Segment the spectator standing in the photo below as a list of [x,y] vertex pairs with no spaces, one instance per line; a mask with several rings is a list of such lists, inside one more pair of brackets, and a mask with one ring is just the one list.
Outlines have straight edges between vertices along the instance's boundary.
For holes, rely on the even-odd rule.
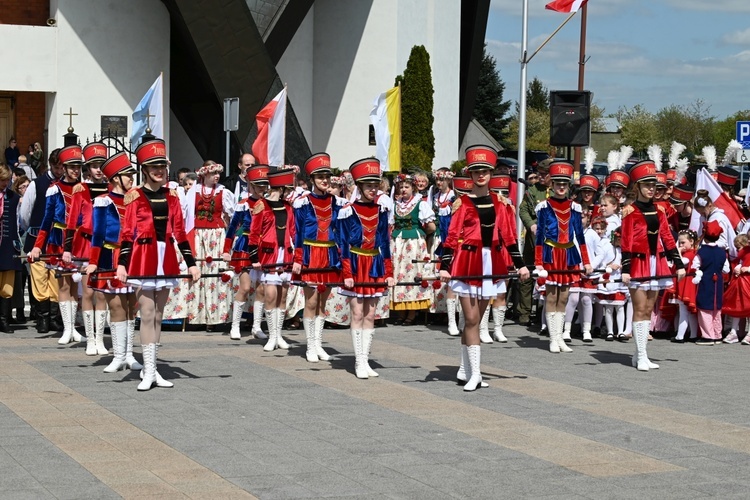
[[33,181],[37,176],[35,171],[27,162],[27,157],[24,155],[20,155],[18,158],[18,164],[17,168],[24,170],[24,175],[29,179]]
[[33,145],[33,150],[30,155],[30,159],[29,162],[31,166],[35,171],[37,175],[41,175],[45,173],[47,169],[44,153],[39,142],[35,142]]
[[[19,270],[15,272],[15,281],[12,300],[11,298],[11,308],[16,310],[16,315],[15,320],[11,318],[11,323],[18,324],[26,324],[25,307],[25,298],[24,290],[29,279],[29,273],[26,265],[21,265]],[[17,209],[20,213],[21,204],[25,193],[31,181],[27,176],[18,176],[14,182],[11,189],[19,196],[18,206]],[[29,283],[29,296],[32,292]],[[19,240],[22,247],[23,241]]]
[[4,236],[0,240],[0,331],[7,333],[14,332],[9,325],[10,321],[11,299],[13,292],[15,280],[15,271],[20,270],[21,264],[19,257],[20,244],[18,236],[18,218],[17,213],[19,196],[9,188],[11,172],[7,166],[0,165],[0,235]]
[[4,153],[7,166],[12,169],[18,165],[19,161],[20,152],[17,146],[17,142],[15,138],[11,137],[8,148],[6,148]]

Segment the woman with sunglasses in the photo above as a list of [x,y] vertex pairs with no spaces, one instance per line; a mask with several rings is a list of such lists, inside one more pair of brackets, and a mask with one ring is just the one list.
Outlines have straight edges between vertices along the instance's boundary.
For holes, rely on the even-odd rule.
[[[650,327],[650,319],[659,290],[669,288],[673,284],[668,259],[677,270],[676,275],[678,280],[685,276],[685,270],[670,229],[664,209],[654,204],[654,196],[656,189],[656,167],[653,161],[645,160],[633,166],[630,172],[631,191],[635,194],[635,201],[622,209],[622,283],[629,286],[633,310],[633,335],[636,341],[636,352],[632,360],[633,366],[642,372],[660,367],[648,359],[646,349]],[[671,276],[659,280],[660,276]]]

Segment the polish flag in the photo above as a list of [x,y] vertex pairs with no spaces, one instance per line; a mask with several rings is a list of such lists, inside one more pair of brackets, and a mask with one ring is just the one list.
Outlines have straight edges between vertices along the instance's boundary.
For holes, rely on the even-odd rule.
[[256,115],[258,134],[252,146],[252,153],[258,164],[264,164],[272,166],[284,166],[284,162],[287,89],[286,87]]
[[[729,221],[731,227],[727,229],[727,238],[729,245],[728,251],[732,257],[736,256],[736,250],[733,244],[735,236],[735,230],[740,224],[744,222],[744,217],[737,205],[723,190],[707,169],[703,168],[696,173],[696,191],[703,189],[707,190],[710,197],[713,203],[717,208],[721,209]],[[697,210],[693,210],[690,224],[690,228],[695,231],[700,235],[702,231],[701,222],[701,217]]]
[[585,4],[587,0],[554,0],[545,6],[546,9],[564,13],[572,13],[576,12]]

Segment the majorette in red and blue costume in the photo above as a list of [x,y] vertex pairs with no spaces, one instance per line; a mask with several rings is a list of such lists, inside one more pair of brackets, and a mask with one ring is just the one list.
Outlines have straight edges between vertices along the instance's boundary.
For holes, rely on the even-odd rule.
[[[388,222],[390,206],[385,196],[381,196],[372,202],[358,200],[341,208],[336,222],[337,236],[341,253],[342,275],[343,279],[352,278],[355,282],[368,283],[382,283],[393,274],[390,245],[389,226]],[[380,163],[377,159],[367,158],[356,162],[350,166],[349,170],[355,182],[379,182],[381,178]],[[378,297],[383,295],[385,288],[361,286],[350,289],[340,289],[340,294],[361,297]]]
[[[251,265],[249,254],[249,237],[252,220],[252,214],[253,210],[260,199],[249,196],[239,202],[227,228],[223,251],[225,253],[231,253],[232,266],[238,274],[247,270]],[[268,185],[268,177],[269,167],[265,165],[255,165],[247,170],[246,177],[249,184]],[[253,278],[260,279],[259,274]]]
[[[581,205],[566,198],[562,199],[551,197],[536,206],[537,226],[535,254],[535,265],[544,267],[547,271],[570,270],[578,269],[580,264],[589,265],[589,258],[583,231]],[[572,178],[573,166],[566,162],[553,162],[550,166],[550,176],[552,181],[558,180],[570,182]],[[546,285],[558,285],[567,286],[580,280],[580,275],[572,274],[550,274],[546,281]],[[578,241],[578,248],[574,244]]]
[[[65,232],[64,251],[71,253],[73,257],[88,260],[90,256],[90,252],[93,228],[93,199],[108,192],[108,186],[107,182],[93,183],[81,182],[74,186],[69,212],[67,218],[67,227]],[[107,158],[107,146],[100,142],[86,144],[82,152],[85,166],[98,162],[103,163]]]
[[[127,293],[132,290],[126,285],[115,280],[114,276],[120,249],[120,232],[125,213],[124,194],[116,193],[111,191],[94,199],[93,208],[93,230],[90,255],[90,263],[97,266],[101,270],[113,270],[109,272],[102,272],[89,279],[89,286],[107,293]],[[110,179],[117,175],[135,175],[135,170],[128,156],[124,151],[111,156],[103,165],[102,169],[105,176]]]
[[[73,189],[80,181],[68,182],[59,179],[49,187],[46,193],[46,202],[45,213],[34,246],[41,249],[42,253],[53,254],[61,254],[63,250],[64,236],[63,232],[67,227],[67,220],[73,195]],[[82,151],[79,145],[70,145],[61,149],[59,153],[59,162],[65,165],[82,165]]]
[[[335,239],[333,222],[337,220],[340,208],[348,203],[346,199],[328,194],[319,195],[311,191],[293,201],[296,230],[294,258],[294,263],[301,264],[303,268],[341,268],[339,252]],[[331,174],[331,162],[328,153],[317,153],[309,158],[304,165],[305,172],[311,177],[317,174]],[[339,281],[341,272],[314,272],[305,274],[304,280],[311,283],[322,283]]]

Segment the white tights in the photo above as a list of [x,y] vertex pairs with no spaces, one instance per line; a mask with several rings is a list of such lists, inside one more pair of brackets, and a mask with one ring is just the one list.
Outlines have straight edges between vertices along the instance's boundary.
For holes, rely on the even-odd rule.
[[679,309],[678,316],[678,325],[676,337],[679,340],[683,340],[688,327],[690,331],[690,338],[696,338],[698,335],[698,327],[696,314],[689,311],[687,306],[682,302],[678,302]]
[[622,332],[624,325],[624,320],[625,314],[623,305],[604,305],[604,315],[605,323],[607,330],[607,334],[613,334],[614,332],[613,316],[616,315],[617,325],[620,332]]

